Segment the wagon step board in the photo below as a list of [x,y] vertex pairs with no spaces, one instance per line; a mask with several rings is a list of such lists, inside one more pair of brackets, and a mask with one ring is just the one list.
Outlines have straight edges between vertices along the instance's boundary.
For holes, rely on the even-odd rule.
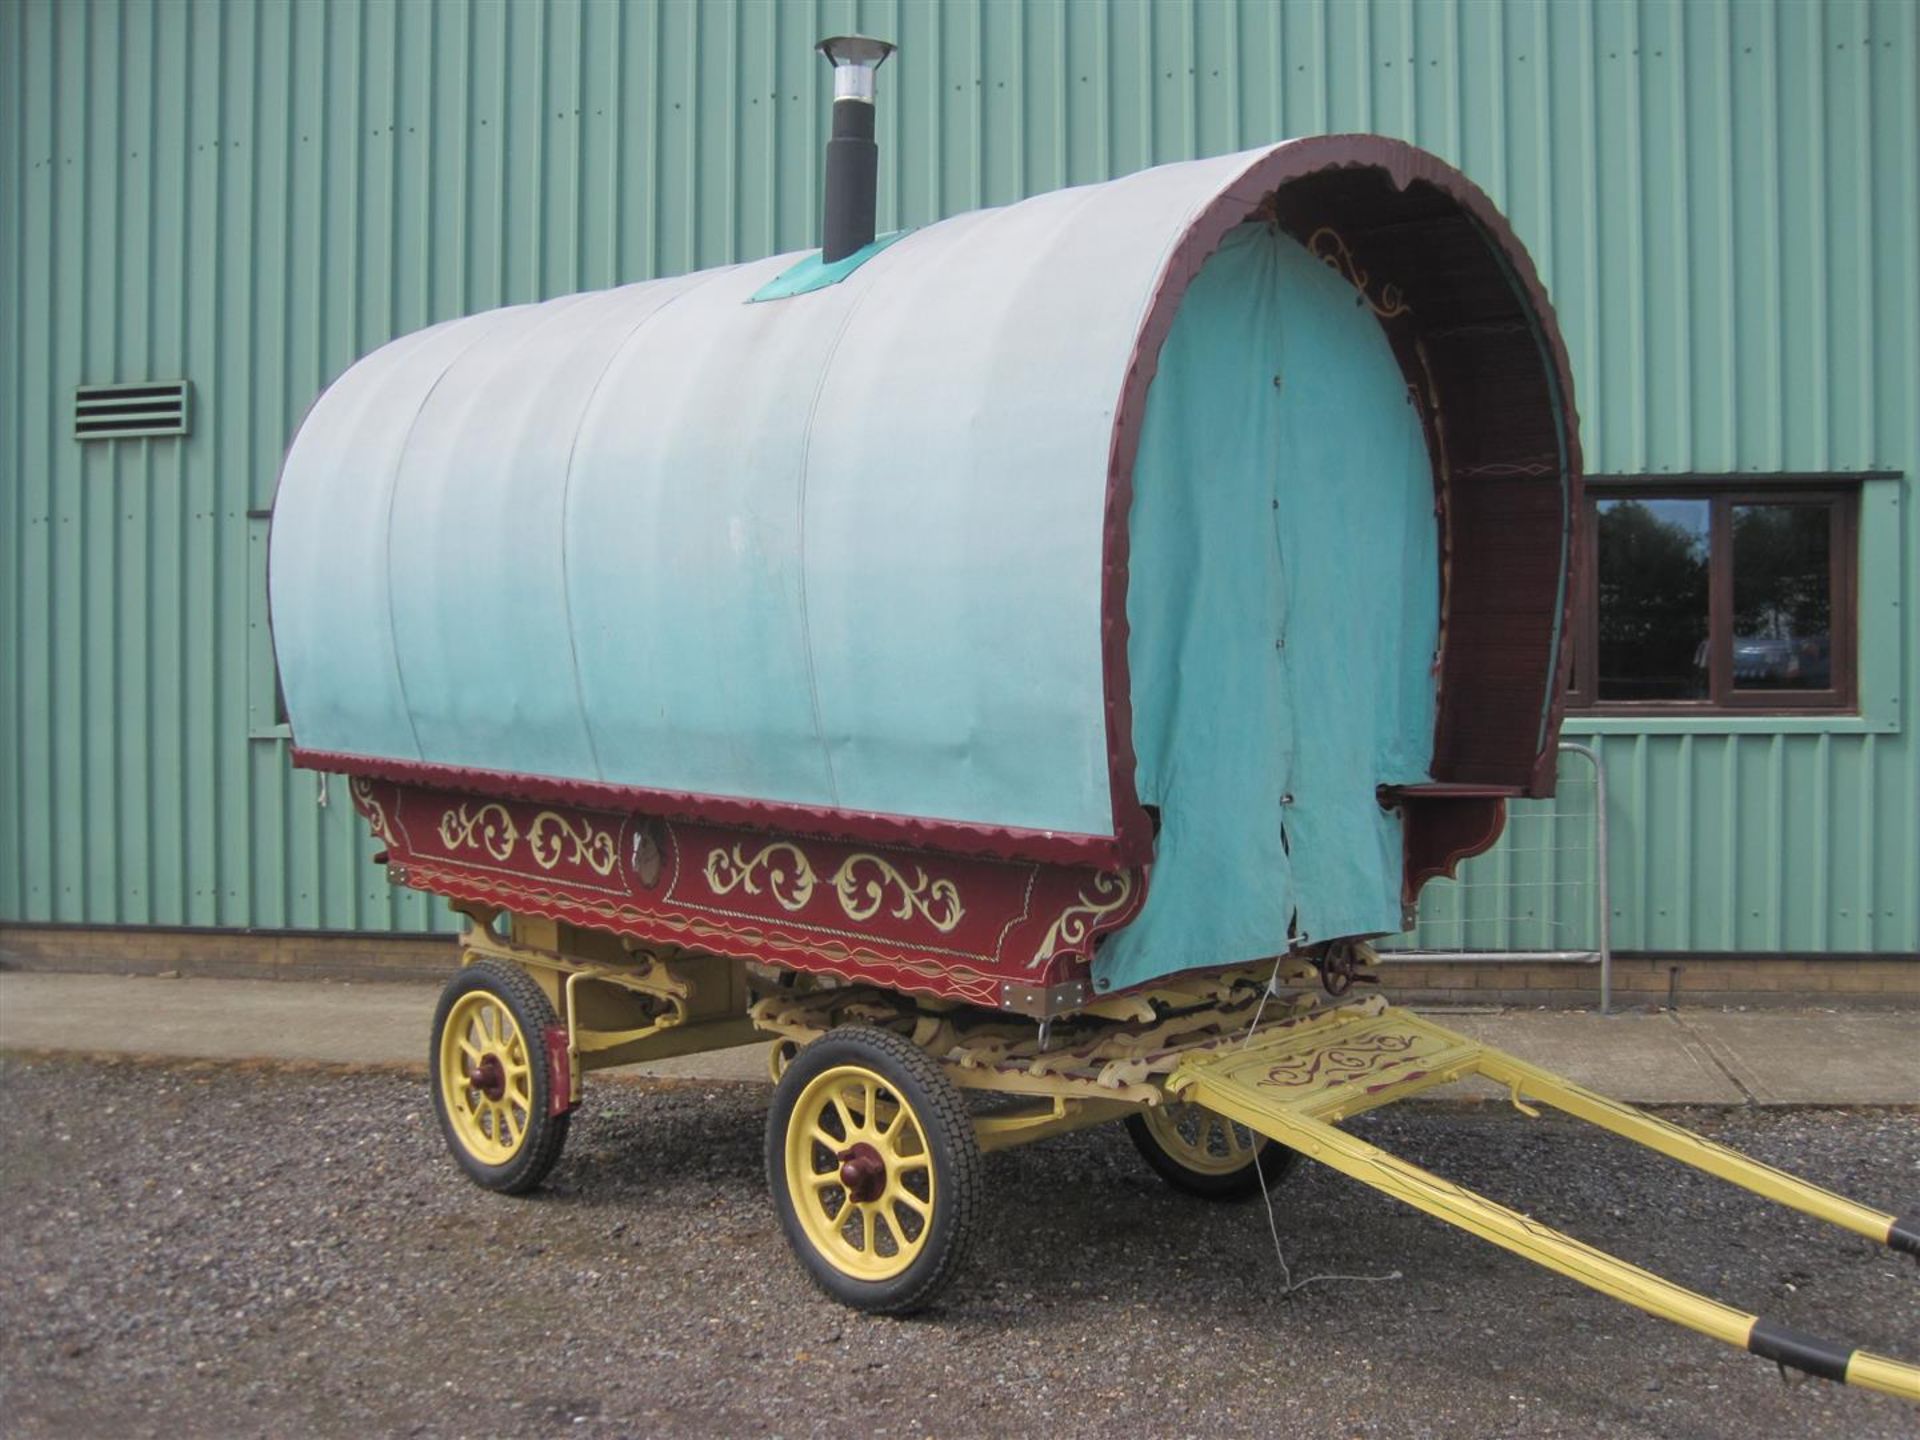
[[1506,1087],[1515,1105],[1532,1115],[1537,1101],[1798,1210],[1908,1253],[1920,1253],[1920,1228],[1913,1217],[1899,1218],[1861,1206],[1401,1009],[1339,1011],[1258,1039],[1244,1047],[1199,1054],[1183,1062],[1168,1079],[1167,1090],[1219,1112],[1356,1180],[1605,1294],[1753,1353],[1811,1374],[1920,1401],[1920,1367],[1832,1343],[1734,1309],[1660,1278],[1383,1151],[1338,1129],[1337,1121],[1462,1077],[1479,1075]]

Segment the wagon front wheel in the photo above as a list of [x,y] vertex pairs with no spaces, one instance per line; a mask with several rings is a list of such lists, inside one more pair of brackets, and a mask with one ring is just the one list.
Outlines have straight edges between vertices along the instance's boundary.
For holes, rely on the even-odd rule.
[[1173,1187],[1205,1199],[1235,1202],[1278,1187],[1298,1162],[1297,1152],[1252,1132],[1216,1112],[1194,1103],[1169,1102],[1129,1115],[1125,1123],[1135,1147],[1151,1167]]
[[923,1307],[952,1279],[964,1256],[981,1204],[981,1161],[972,1123],[958,1090],[931,1057],[902,1036],[868,1026],[848,1026],[831,1031],[799,1052],[781,1073],[769,1117],[766,1152],[769,1183],[786,1238],[813,1281],[834,1299],[869,1313],[901,1314]]
[[531,978],[517,968],[494,961],[479,961],[459,971],[444,988],[435,1013],[430,1060],[432,1095],[442,1131],[457,1162],[476,1183],[501,1193],[520,1194],[537,1187],[558,1159],[569,1129],[570,1114],[551,1114],[551,1080],[545,1059],[545,1036],[557,1020],[545,995]]

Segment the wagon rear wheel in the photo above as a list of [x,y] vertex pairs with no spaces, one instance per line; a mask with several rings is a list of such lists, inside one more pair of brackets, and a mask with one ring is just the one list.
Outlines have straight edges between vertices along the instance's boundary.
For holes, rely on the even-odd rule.
[[1131,1114],[1125,1122],[1130,1138],[1148,1164],[1173,1187],[1205,1199],[1228,1201],[1247,1199],[1265,1189],[1271,1192],[1289,1175],[1298,1160],[1297,1153],[1195,1103],[1170,1102]]
[[536,983],[519,969],[493,961],[479,961],[461,970],[444,988],[436,1010],[429,1064],[435,1109],[451,1152],[470,1178],[485,1188],[516,1195],[537,1187],[558,1159],[569,1129],[570,1115],[550,1113],[551,1081],[545,1058],[545,1032],[557,1022],[551,1005]]
[[862,1025],[831,1030],[788,1062],[776,1088],[768,1124],[766,1155],[769,1183],[787,1240],[814,1282],[836,1300],[871,1313],[902,1314],[928,1305],[961,1265],[981,1204],[981,1162],[972,1123],[958,1090],[931,1057],[900,1035]]

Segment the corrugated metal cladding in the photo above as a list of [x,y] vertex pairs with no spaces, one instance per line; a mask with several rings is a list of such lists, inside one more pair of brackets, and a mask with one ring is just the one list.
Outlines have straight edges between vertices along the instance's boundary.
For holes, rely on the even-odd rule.
[[[857,28],[901,43],[881,82],[882,228],[1292,134],[1372,129],[1429,146],[1477,177],[1512,216],[1551,285],[1572,351],[1592,469],[1605,472],[1920,470],[1920,9],[1909,0],[1584,3],[1579,0],[1232,0],[577,4],[367,0],[256,4],[22,0],[0,6],[0,447],[4,487],[0,918],[37,921],[413,929],[438,923],[427,900],[390,893],[337,786],[325,810],[274,734],[274,696],[262,609],[264,520],[281,451],[308,403],[347,363],[393,335],[468,311],[775,252],[812,241],[829,89],[814,39]],[[1912,579],[1920,513],[1898,480],[1867,485],[1863,719],[1646,725],[1603,735],[1614,791],[1616,945],[1665,949],[1920,950],[1920,753],[1900,705],[1920,663]],[[195,388],[188,438],[77,443],[70,418],[79,384],[186,377]],[[486,683],[486,636],[474,636],[474,683]],[[513,555],[475,556],[474,584]]]

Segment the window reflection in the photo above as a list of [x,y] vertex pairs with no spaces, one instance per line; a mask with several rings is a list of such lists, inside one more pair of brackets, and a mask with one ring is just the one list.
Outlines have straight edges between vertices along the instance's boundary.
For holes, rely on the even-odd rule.
[[1734,505],[1732,515],[1733,585],[1732,677],[1736,689],[1828,689],[1832,687],[1830,527],[1827,507],[1789,504]]
[[1858,497],[1851,485],[1784,485],[1696,475],[1672,484],[1644,477],[1609,477],[1588,500],[1581,539],[1582,578],[1574,597],[1574,651],[1567,696],[1571,706],[1624,714],[1783,713],[1855,706],[1858,620],[1852,600]]
[[1707,499],[1602,500],[1597,504],[1598,660],[1596,680],[1598,699],[1620,701],[1701,699],[1708,695],[1710,503]]

